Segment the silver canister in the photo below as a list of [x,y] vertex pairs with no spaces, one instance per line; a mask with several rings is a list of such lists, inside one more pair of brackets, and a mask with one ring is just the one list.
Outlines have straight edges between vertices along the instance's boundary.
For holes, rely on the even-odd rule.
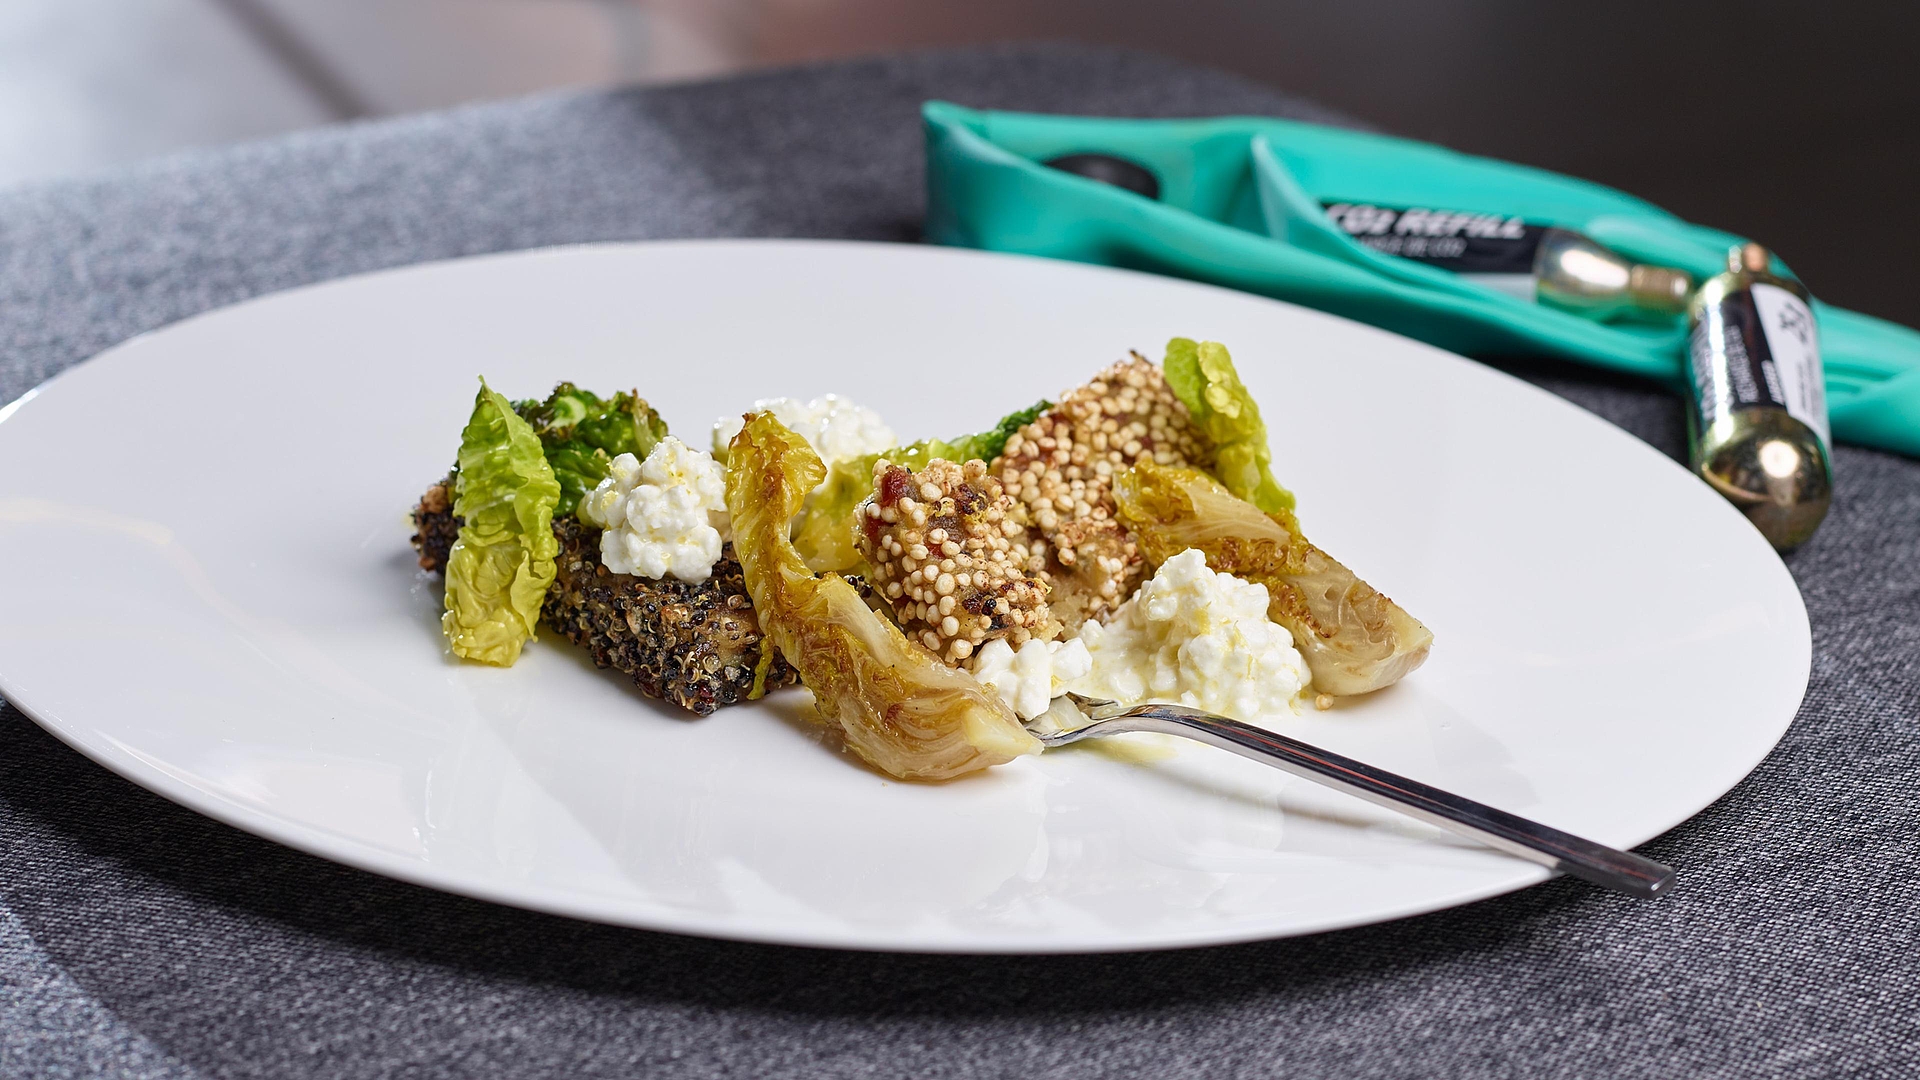
[[1728,269],[1704,282],[1690,303],[1691,468],[1745,514],[1777,550],[1789,550],[1808,540],[1823,520],[1833,499],[1830,442],[1819,339],[1807,289],[1796,280],[1770,272],[1771,253],[1751,242],[1730,251]]

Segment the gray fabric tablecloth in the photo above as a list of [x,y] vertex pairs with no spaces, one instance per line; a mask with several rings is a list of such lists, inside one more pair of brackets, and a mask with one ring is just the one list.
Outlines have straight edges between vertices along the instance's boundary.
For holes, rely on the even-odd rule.
[[[1781,745],[1734,793],[1645,849],[1683,868],[1681,888],[1662,903],[1637,903],[1564,881],[1427,917],[1298,940],[1158,954],[1020,959],[857,954],[723,943],[590,925],[438,894],[319,861],[209,821],[109,775],[0,704],[0,1077],[1068,1077],[1895,1077],[1920,1075],[1920,858],[1920,736],[1920,463],[1841,447],[1837,509],[1815,542],[1789,560],[1811,611],[1816,653],[1808,702]],[[922,203],[918,102],[934,95],[986,107],[1144,115],[1250,112],[1326,118],[1310,106],[1237,79],[1131,53],[1026,47],[908,56],[655,91],[567,94],[343,128],[160,162],[99,178],[0,193],[0,402],[124,337],[239,299],[324,278],[432,258],[586,240],[745,235],[915,240]],[[1520,372],[1677,454],[1680,407],[1653,391],[1556,366]]]

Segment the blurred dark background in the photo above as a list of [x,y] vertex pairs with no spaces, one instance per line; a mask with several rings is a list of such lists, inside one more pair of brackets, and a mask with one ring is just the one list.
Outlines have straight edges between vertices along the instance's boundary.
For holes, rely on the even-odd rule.
[[1348,0],[1342,4],[1247,0],[6,0],[0,7],[0,186],[72,174],[189,146],[213,144],[332,121],[403,112],[561,85],[667,81],[875,51],[1029,38],[1067,39],[1150,49],[1232,70],[1324,102],[1390,131],[1596,179],[1650,199],[1688,218],[1752,236],[1772,246],[1827,300],[1914,325],[1920,318],[1902,251],[1920,228],[1920,90],[1911,53],[1920,37],[1920,5],[1905,3],[1541,3],[1522,0]]

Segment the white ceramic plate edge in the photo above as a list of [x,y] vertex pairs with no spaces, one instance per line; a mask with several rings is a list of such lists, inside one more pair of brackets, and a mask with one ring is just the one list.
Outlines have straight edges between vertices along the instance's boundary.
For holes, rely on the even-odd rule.
[[[308,825],[280,821],[242,802],[183,781],[159,764],[109,740],[91,738],[25,697],[17,684],[0,672],[0,696],[77,751],[121,777],[224,824],[322,858],[420,886],[502,904],[610,924],[737,941],[874,951],[971,954],[1051,954],[1155,950],[1242,942],[1318,933],[1437,911],[1524,888],[1548,878],[1546,872],[1517,861],[1512,876],[1485,886],[1430,898],[1418,904],[1396,903],[1391,914],[1364,910],[1275,930],[1165,932],[1123,949],[1100,943],[1048,943],[1021,936],[997,940],[978,934],[968,942],[930,942],[910,934],[888,941],[888,931],[850,928],[842,932],[814,928],[799,934],[787,923],[737,921],[724,931],[664,906],[637,903],[629,897],[607,902],[582,893],[562,900],[548,892],[447,882],[424,864]],[[0,423],[74,371],[168,329],[297,292],[325,289],[347,281],[426,271],[443,264],[560,255],[578,249],[633,247],[630,243],[595,243],[494,253],[399,266],[306,284],[205,311],[132,337],[62,371],[0,409]],[[755,245],[901,248],[990,260],[1027,257],[953,249],[840,241],[745,239],[643,242],[652,247],[679,245]],[[1725,789],[1690,806],[1682,822],[1715,803],[1761,763],[1787,730],[1785,724],[1750,755],[1716,763],[1715,772],[1733,777]],[[1443,361],[1509,380],[1586,423],[1613,425],[1548,391],[1443,350],[1412,343]],[[1797,587],[1793,586],[1798,694],[1788,724],[1803,700],[1811,669],[1810,627]],[[1216,287],[1113,268],[1081,266],[1088,271],[1154,279],[1177,287],[1239,294]],[[1318,311],[1314,317],[1334,319],[1405,345],[1409,339]],[[1681,468],[1652,447],[1619,432],[1627,440],[1671,468]],[[1629,841],[1636,846],[1668,830],[1659,829]],[[1685,889],[1684,866],[1678,886]]]

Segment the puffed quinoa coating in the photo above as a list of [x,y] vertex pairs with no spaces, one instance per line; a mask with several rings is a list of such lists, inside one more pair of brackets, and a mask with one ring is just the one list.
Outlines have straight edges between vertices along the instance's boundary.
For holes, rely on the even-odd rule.
[[858,546],[872,569],[869,581],[877,594],[889,601],[902,631],[950,665],[958,666],[989,640],[1005,639],[1014,647],[1032,639],[1050,640],[1060,630],[1048,607],[1046,585],[1029,573],[1026,529],[1018,519],[1018,508],[981,460],[958,464],[936,458],[918,473],[880,460],[875,466],[875,493],[859,506]]
[[1049,582],[1052,611],[1070,633],[1089,619],[1102,620],[1132,594],[1146,572],[1132,535],[1114,518],[1111,475],[1146,459],[1162,465],[1206,466],[1206,445],[1157,366],[1135,353],[1095,375],[1089,382],[1062,395],[1058,403],[1012,435],[990,470],[1021,505],[1035,533],[1029,552],[1033,570]]

